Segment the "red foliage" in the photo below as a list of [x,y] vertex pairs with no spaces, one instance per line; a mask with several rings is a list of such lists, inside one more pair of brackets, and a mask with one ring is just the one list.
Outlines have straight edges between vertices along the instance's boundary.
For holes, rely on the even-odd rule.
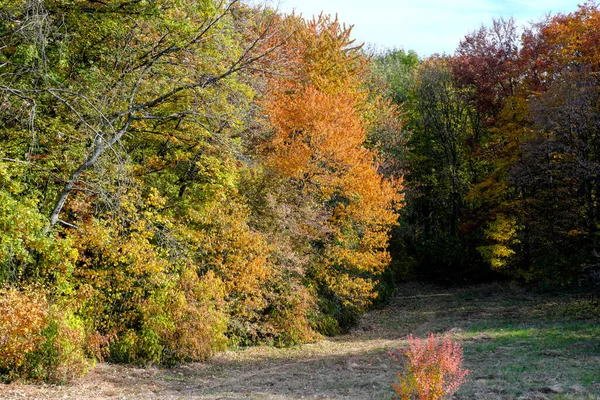
[[448,335],[442,339],[430,333],[426,341],[409,335],[408,339],[409,343],[408,349],[399,349],[399,354],[388,353],[397,361],[401,361],[405,355],[407,361],[404,373],[398,373],[399,384],[391,384],[400,398],[408,400],[416,397],[421,400],[436,400],[454,394],[464,382],[469,371],[462,368],[463,352],[460,343],[453,342]]

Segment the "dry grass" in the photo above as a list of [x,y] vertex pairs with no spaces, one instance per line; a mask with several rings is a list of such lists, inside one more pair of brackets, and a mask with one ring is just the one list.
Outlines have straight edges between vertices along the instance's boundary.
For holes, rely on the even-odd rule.
[[533,294],[515,287],[500,285],[490,285],[450,290],[427,285],[405,284],[400,287],[398,294],[386,308],[369,313],[352,333],[316,343],[288,349],[258,347],[221,353],[211,362],[185,365],[175,369],[139,368],[101,364],[86,377],[70,386],[0,385],[0,398],[11,399],[203,399],[390,399],[395,397],[390,385],[395,379],[396,365],[385,352],[405,345],[406,334],[425,336],[427,332],[450,333],[456,339],[463,341],[465,364],[472,371],[468,381],[454,397],[458,399],[600,399],[600,319],[594,307],[582,314],[577,311],[589,306],[576,299]]

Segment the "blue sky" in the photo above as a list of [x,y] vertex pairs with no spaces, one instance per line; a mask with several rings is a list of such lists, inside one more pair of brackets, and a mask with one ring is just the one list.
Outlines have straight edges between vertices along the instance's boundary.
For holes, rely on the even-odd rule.
[[[354,25],[353,33],[357,41],[370,44],[381,50],[394,47],[415,50],[421,56],[445,52],[451,54],[465,34],[478,28],[483,24],[489,25],[494,17],[513,17],[521,25],[526,24],[530,21],[536,21],[547,13],[568,12],[575,11],[579,2],[570,0],[382,0],[280,0],[278,9],[287,13],[294,9],[307,18],[322,11],[331,14],[337,14],[342,22]],[[270,1],[271,6],[277,7],[277,3]]]

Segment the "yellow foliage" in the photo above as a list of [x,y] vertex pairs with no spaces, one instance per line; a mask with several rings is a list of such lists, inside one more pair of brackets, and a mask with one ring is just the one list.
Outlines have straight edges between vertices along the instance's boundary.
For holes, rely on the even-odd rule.
[[158,334],[165,348],[164,352],[168,362],[205,359],[218,350],[224,350],[226,343],[227,316],[224,310],[224,303],[225,291],[222,281],[210,271],[200,278],[192,268],[183,267],[179,279],[173,287],[152,297],[144,307],[147,327],[151,329]]
[[485,230],[485,235],[490,244],[485,246],[480,246],[477,249],[487,262],[495,269],[500,269],[506,266],[510,259],[516,252],[511,247],[519,242],[516,238],[518,229],[516,218],[512,217],[507,217],[501,214],[499,214],[494,221],[490,222]]

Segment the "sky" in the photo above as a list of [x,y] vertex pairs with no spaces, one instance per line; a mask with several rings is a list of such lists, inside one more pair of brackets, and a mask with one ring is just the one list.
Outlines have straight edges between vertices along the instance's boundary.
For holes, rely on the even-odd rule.
[[[357,42],[363,42],[377,50],[400,48],[407,50],[415,50],[419,56],[427,56],[436,53],[452,54],[464,35],[479,28],[482,24],[489,25],[494,17],[513,17],[522,26],[532,21],[536,21],[548,13],[566,13],[575,11],[581,1],[563,0],[343,0],[279,0],[279,10],[289,14],[294,10],[306,17],[318,14],[322,11],[328,14],[337,14],[341,22],[354,26],[353,35]],[[277,8],[277,2],[271,5]]]

